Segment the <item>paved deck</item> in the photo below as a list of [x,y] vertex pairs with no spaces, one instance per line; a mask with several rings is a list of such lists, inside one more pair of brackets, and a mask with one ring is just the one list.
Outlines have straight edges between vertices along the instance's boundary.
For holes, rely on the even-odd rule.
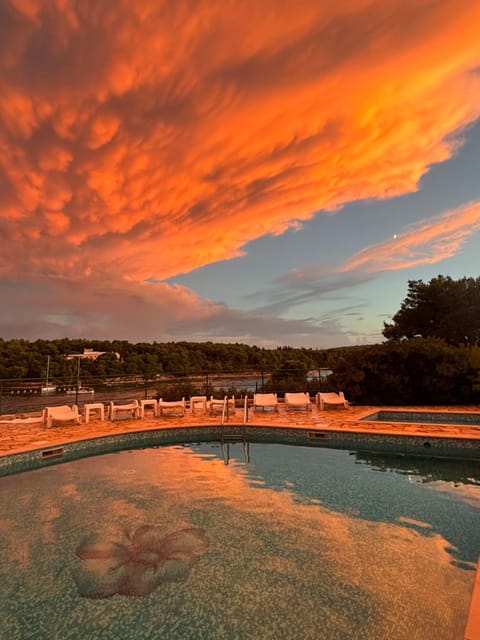
[[[76,425],[72,423],[46,428],[39,420],[40,414],[25,414],[21,416],[0,416],[0,456],[32,450],[45,446],[55,446],[67,443],[106,435],[119,434],[135,430],[166,429],[174,427],[220,425],[222,417],[218,414],[214,416],[198,411],[193,413],[187,409],[185,417],[170,415],[156,418],[149,414],[143,419],[123,419],[116,421],[94,419],[87,424]],[[379,423],[361,421],[366,416],[379,411],[383,407],[370,406],[332,407],[320,412],[313,404],[312,411],[298,410],[288,410],[280,403],[278,412],[249,410],[249,424],[298,428],[308,428],[326,430],[344,430],[348,432],[402,435],[439,436],[445,438],[480,438],[480,426],[400,423],[391,422]],[[441,407],[414,406],[416,407],[388,407],[388,411],[429,411],[455,413],[478,413],[480,419],[480,407],[469,406]],[[243,423],[243,409],[237,408],[235,414],[230,416],[229,424],[238,425]]]

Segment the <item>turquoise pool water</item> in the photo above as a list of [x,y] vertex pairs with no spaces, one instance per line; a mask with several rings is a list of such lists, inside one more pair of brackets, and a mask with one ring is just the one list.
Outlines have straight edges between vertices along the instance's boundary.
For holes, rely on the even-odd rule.
[[381,410],[361,419],[363,420],[385,422],[396,422],[436,424],[445,424],[449,425],[456,424],[461,425],[480,426],[480,413],[427,412],[423,411],[395,411]]
[[462,640],[480,545],[480,471],[474,463],[441,460],[403,459],[326,449],[260,444],[250,445],[250,463],[244,464],[244,450],[239,443],[226,449],[212,443],[129,451],[84,459],[0,479],[0,569],[2,634],[11,640],[97,640],[241,640],[246,639],[339,640]]

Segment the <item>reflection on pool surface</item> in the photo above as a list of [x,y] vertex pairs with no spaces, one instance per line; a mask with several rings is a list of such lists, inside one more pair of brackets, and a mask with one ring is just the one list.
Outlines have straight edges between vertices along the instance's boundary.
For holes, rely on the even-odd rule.
[[122,452],[85,459],[0,479],[3,500],[0,506],[0,579],[3,591],[0,609],[3,633],[14,640],[80,639],[201,640],[231,639],[394,640],[462,640],[480,545],[480,471],[469,462],[391,458],[326,449],[250,444],[250,464],[244,465],[242,445],[231,445],[228,467],[220,446],[212,443]]

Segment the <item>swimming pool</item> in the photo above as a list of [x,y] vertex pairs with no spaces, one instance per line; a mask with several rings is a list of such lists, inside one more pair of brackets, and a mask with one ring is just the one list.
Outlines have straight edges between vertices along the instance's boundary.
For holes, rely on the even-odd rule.
[[390,422],[420,423],[435,424],[459,425],[480,426],[480,413],[469,413],[410,411],[395,411],[381,410],[362,418],[365,421]]
[[268,444],[250,444],[250,464],[244,464],[244,449],[239,443],[223,449],[215,443],[118,452],[0,478],[1,495],[9,497],[0,504],[0,580],[4,593],[0,605],[3,633],[14,640],[34,640],[101,638],[105,640],[203,640],[232,639],[393,640],[462,640],[480,545],[480,471],[474,462],[396,458],[336,450]]

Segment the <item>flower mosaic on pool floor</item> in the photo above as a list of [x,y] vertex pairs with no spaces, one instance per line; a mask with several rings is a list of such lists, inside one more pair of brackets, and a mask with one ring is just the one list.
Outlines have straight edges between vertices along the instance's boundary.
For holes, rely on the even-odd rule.
[[77,547],[76,554],[82,561],[75,574],[75,579],[80,595],[89,598],[107,598],[116,594],[128,596],[144,596],[149,594],[164,582],[180,582],[186,579],[195,560],[209,548],[209,539],[203,529],[193,527],[180,530],[165,536],[165,531],[161,527],[150,525],[140,526],[133,534],[125,531],[121,533],[117,541],[86,540]]

